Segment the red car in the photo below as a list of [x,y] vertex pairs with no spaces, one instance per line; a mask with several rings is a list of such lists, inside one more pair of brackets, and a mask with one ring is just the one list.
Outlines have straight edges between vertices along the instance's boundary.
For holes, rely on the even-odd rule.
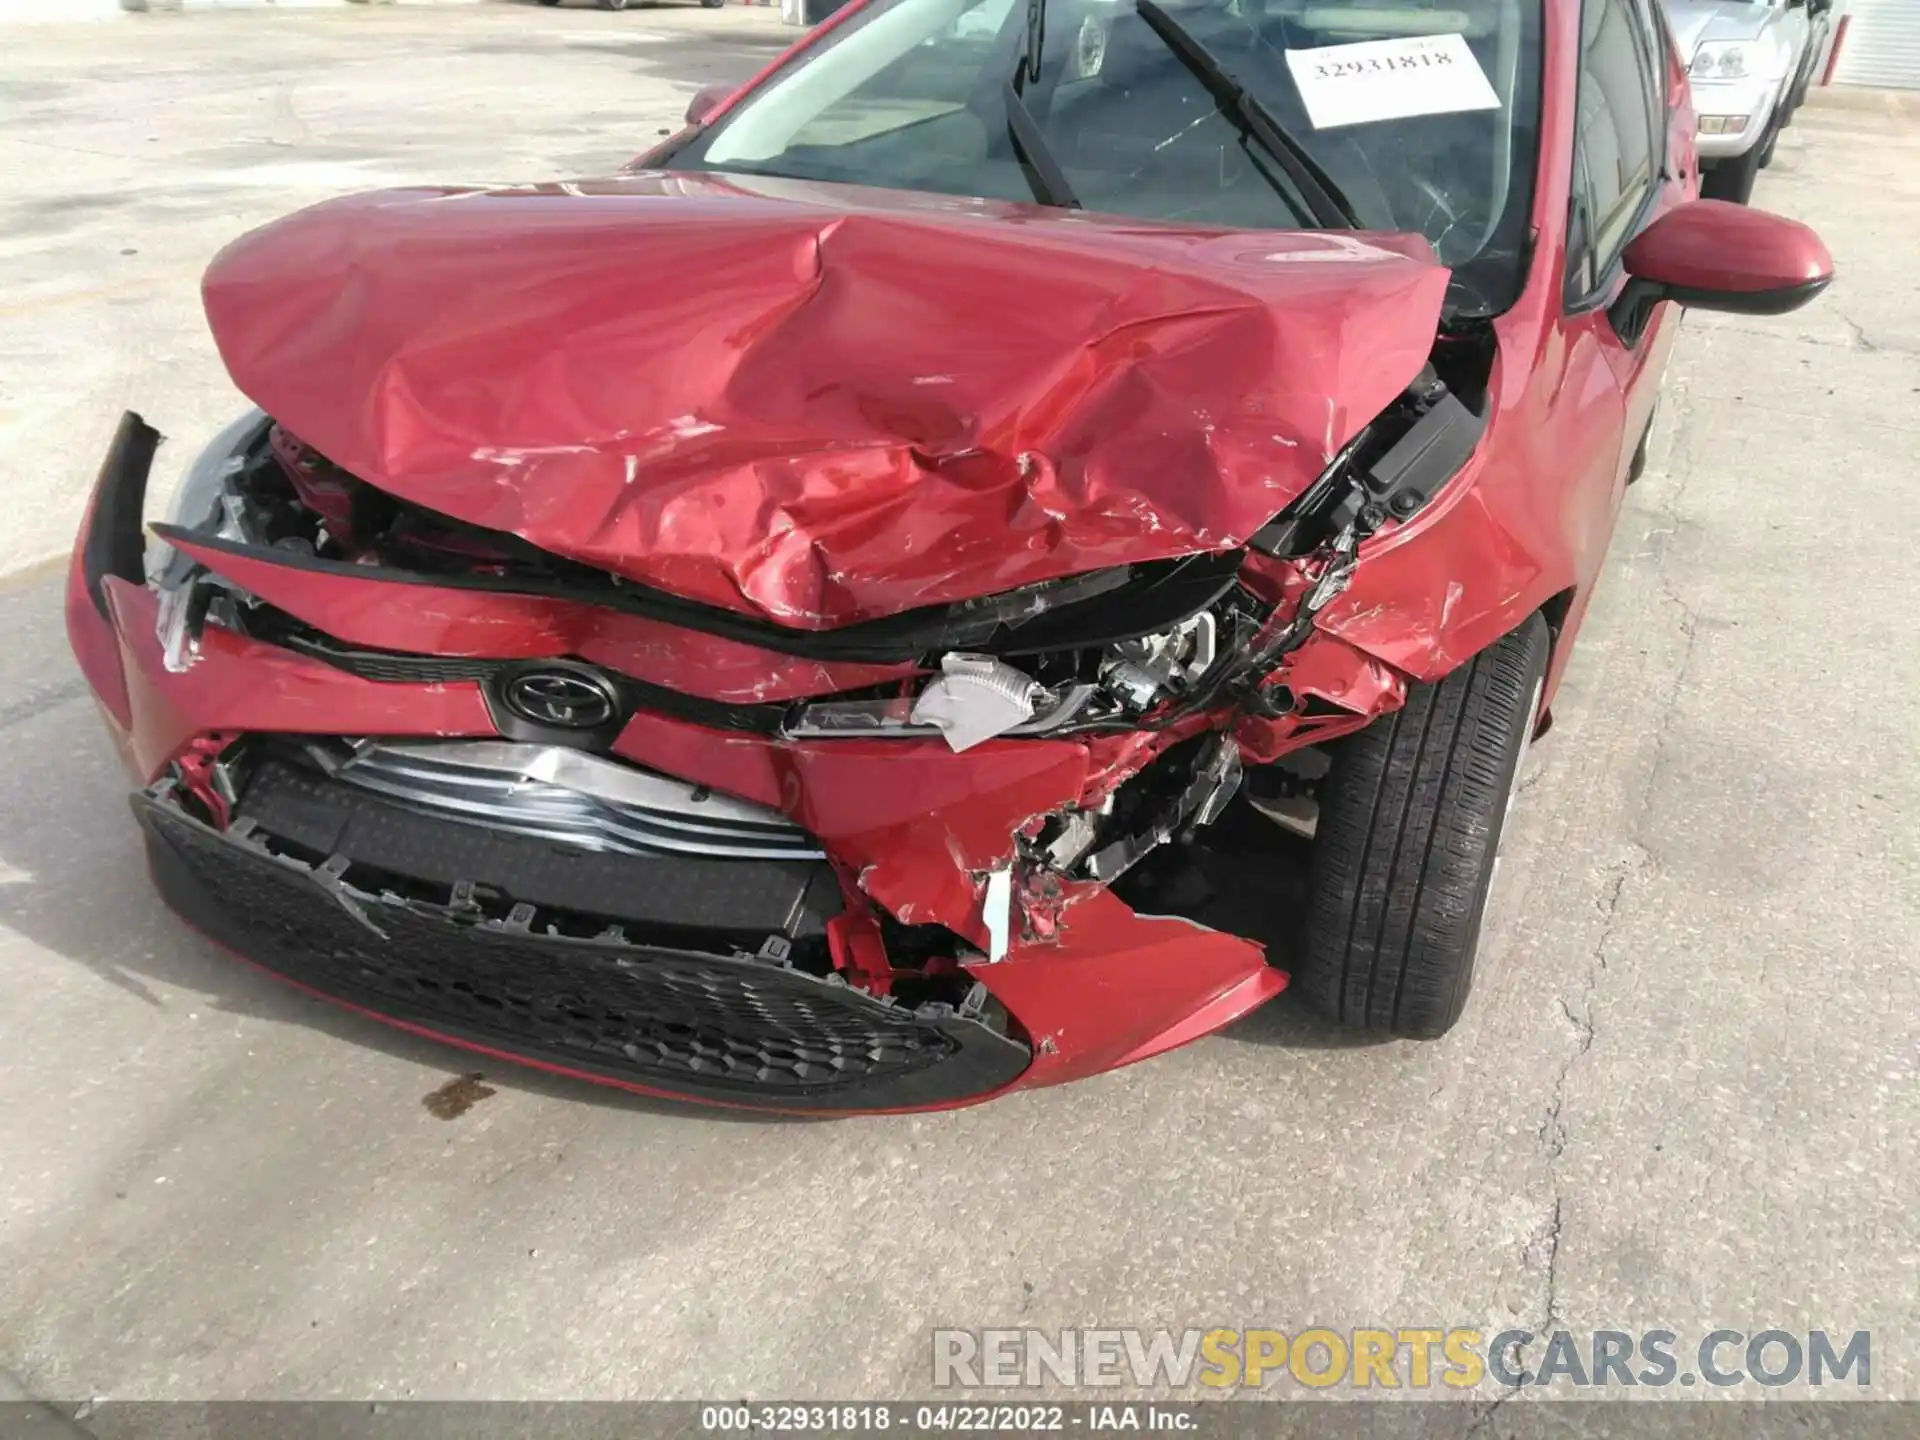
[[618,177],[572,184],[387,191],[320,204],[235,241],[205,276],[205,309],[231,377],[258,406],[193,463],[172,522],[142,526],[156,431],[129,414],[111,445],[74,555],[67,609],[73,647],[141,787],[132,800],[166,902],[222,946],[312,992],[459,1045],[646,1092],[799,1112],[945,1107],[1128,1064],[1222,1027],[1294,982],[1331,1022],[1436,1037],[1461,1015],[1520,752],[1543,730],[1645,439],[1680,306],[1779,314],[1820,291],[1832,262],[1804,226],[1698,198],[1686,80],[1652,0],[1450,0],[1439,6],[1284,0],[871,0],[853,5]]

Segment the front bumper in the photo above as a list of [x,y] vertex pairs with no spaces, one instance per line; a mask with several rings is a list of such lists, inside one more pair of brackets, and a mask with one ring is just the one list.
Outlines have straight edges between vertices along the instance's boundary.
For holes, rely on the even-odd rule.
[[810,1111],[918,1108],[953,1104],[1001,1089],[1028,1067],[1028,1047],[970,1014],[945,1005],[893,1006],[768,958],[631,944],[613,934],[589,937],[537,933],[529,927],[464,913],[459,907],[356,886],[353,866],[337,873],[274,850],[277,837],[260,827],[222,834],[169,803],[165,785],[133,797],[155,883],[168,904],[210,939],[304,989],[430,1035],[565,1074],[721,1104]]
[[941,740],[785,740],[721,731],[641,709],[610,746],[621,759],[780,810],[824,845],[850,909],[832,925],[834,975],[814,976],[696,936],[672,947],[474,922],[440,896],[354,885],[358,855],[276,856],[148,791],[194,752],[241,735],[500,738],[478,681],[375,679],[209,623],[191,666],[168,668],[156,633],[160,603],[141,573],[139,519],[153,432],[124,424],[103,469],[70,572],[66,610],[72,647],[143,793],[134,799],[163,899],[220,944],[321,996],[456,1044],[647,1093],[769,1109],[836,1112],[950,1107],[1014,1088],[1067,1081],[1144,1058],[1225,1025],[1285,988],[1258,945],[1175,918],[1139,916],[1104,888],[1069,885],[1044,935],[1016,935],[1003,960],[958,967],[985,997],[945,1015],[866,993],[862,976],[887,967],[871,900],[906,924],[939,922],[979,945],[986,937],[982,877],[1006,865],[1019,827],[1111,781],[1134,737],[993,741],[956,755]]
[[1736,81],[1692,82],[1691,89],[1693,107],[1697,116],[1747,116],[1745,126],[1733,133],[1696,132],[1696,151],[1702,161],[1740,157],[1759,144],[1769,125],[1779,98],[1782,83],[1777,80],[1750,78]]

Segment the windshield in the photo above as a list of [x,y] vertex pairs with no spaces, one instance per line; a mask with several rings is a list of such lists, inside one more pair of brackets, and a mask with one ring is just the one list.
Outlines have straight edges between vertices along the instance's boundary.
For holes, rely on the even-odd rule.
[[[1162,0],[1158,18],[1125,0],[874,0],[666,161],[668,167],[803,178],[1016,201],[1076,204],[1089,210],[1167,222],[1245,228],[1313,228],[1315,208],[1270,140],[1284,139],[1316,165],[1362,228],[1419,232],[1455,272],[1447,309],[1454,318],[1495,314],[1511,305],[1523,281],[1538,116],[1540,0],[1408,0],[1394,4],[1333,0]],[[1225,75],[1208,82],[1194,48]],[[1192,41],[1184,57],[1169,30]]]

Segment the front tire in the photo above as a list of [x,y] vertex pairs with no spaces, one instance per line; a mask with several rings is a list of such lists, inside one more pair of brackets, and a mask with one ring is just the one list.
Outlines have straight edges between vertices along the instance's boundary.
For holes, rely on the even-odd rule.
[[624,11],[627,7],[630,0],[599,0],[601,7],[612,11]]
[[1521,758],[1534,726],[1550,649],[1549,627],[1538,614],[1435,685],[1410,685],[1405,706],[1331,748],[1331,770],[1320,787],[1318,827],[1311,859],[1306,933],[1294,981],[1312,1007],[1339,1023],[1395,1036],[1426,1039],[1446,1034],[1464,1010],[1505,818]]

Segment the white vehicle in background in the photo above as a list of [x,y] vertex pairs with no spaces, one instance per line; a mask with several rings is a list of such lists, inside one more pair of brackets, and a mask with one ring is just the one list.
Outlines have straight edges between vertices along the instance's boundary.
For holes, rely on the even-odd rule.
[[1682,57],[1688,62],[1694,109],[1698,118],[1697,146],[1702,166],[1701,192],[1705,197],[1747,203],[1759,171],[1771,162],[1778,137],[1805,96],[1826,43],[1833,0],[1665,0],[1665,9]]

